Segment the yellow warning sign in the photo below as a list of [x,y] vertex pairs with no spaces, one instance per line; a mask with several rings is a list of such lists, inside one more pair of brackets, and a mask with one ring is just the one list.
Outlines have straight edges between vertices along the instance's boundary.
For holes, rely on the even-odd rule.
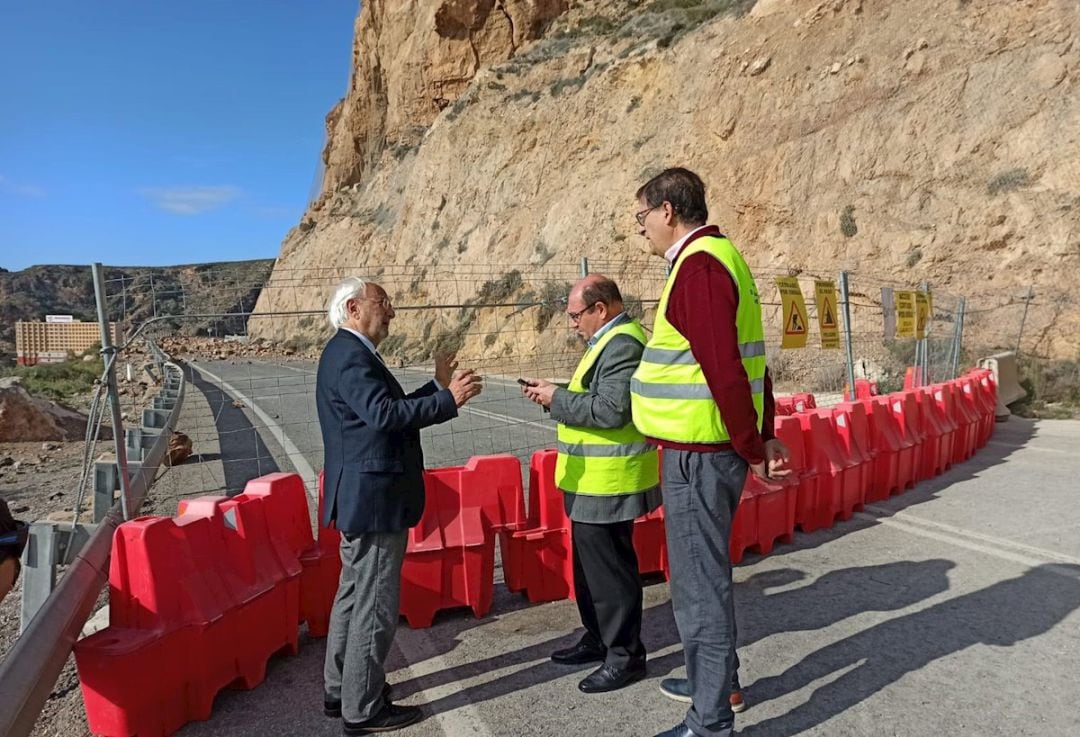
[[825,349],[840,349],[836,292],[835,282],[831,281],[815,281],[815,293],[819,326],[821,338],[821,347]]
[[916,337],[922,339],[928,337],[930,325],[930,301],[928,292],[916,291],[914,293],[916,309]]
[[780,292],[782,301],[784,328],[781,345],[781,349],[802,348],[806,345],[808,333],[808,323],[807,312],[802,292],[796,277],[777,277],[775,281]]
[[915,292],[897,290],[895,294],[897,321],[897,337],[906,338],[916,338],[916,303]]

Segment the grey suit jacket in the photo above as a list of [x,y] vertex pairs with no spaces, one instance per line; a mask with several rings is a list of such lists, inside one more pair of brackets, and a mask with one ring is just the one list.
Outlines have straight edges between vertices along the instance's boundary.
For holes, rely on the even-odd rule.
[[[573,426],[607,429],[622,427],[631,421],[630,382],[643,354],[644,346],[629,335],[616,335],[606,345],[582,380],[587,393],[576,393],[560,388],[555,390],[550,407],[552,418],[561,423]],[[628,521],[656,509],[660,503],[660,491],[658,486],[642,493],[613,496],[580,495],[564,492],[566,512],[574,522],[601,524]]]

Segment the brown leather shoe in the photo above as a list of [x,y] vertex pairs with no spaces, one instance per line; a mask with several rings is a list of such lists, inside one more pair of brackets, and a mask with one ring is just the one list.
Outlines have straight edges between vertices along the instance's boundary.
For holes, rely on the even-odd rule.
[[742,690],[733,690],[730,695],[729,699],[731,708],[733,712],[738,713],[745,711],[748,705],[745,700]]

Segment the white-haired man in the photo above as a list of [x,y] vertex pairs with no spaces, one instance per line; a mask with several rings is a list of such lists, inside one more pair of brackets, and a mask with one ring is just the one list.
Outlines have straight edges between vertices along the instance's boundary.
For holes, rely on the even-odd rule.
[[436,356],[435,379],[407,395],[383,362],[376,348],[387,336],[395,312],[387,292],[379,285],[352,276],[336,287],[329,304],[329,321],[338,330],[324,348],[317,371],[316,400],[324,447],[324,508],[322,524],[334,522],[341,533],[342,573],[331,616],[324,671],[325,686],[324,711],[328,716],[342,717],[345,736],[390,731],[420,720],[420,709],[391,704],[384,665],[398,622],[400,574],[406,546],[407,530],[419,522],[424,506],[423,458],[419,429],[455,418],[458,408],[482,391],[481,379],[470,370],[454,373],[457,364],[453,355]]

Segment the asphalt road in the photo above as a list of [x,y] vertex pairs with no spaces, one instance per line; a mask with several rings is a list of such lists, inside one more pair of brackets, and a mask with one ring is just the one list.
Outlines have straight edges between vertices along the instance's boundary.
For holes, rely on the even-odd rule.
[[[1080,733],[1080,491],[1080,422],[1014,420],[998,425],[995,437],[975,458],[901,496],[870,507],[851,521],[805,536],[763,558],[751,555],[735,571],[740,653],[750,709],[736,720],[741,735],[947,735],[1072,737]],[[585,696],[575,686],[589,669],[556,666],[547,657],[580,635],[572,602],[533,605],[497,586],[493,613],[479,621],[467,612],[443,612],[429,630],[411,630],[402,621],[387,670],[401,702],[423,706],[427,719],[398,733],[405,737],[515,735],[652,735],[679,722],[685,709],[657,692],[658,679],[682,671],[682,656],[664,582],[647,585],[644,641],[650,650],[649,678],[614,694]],[[209,438],[220,427],[220,448],[192,468],[221,464],[221,473],[201,476],[234,491],[252,471],[317,469],[322,460],[313,400],[313,365],[203,363],[191,405],[209,408],[192,422],[196,436]],[[219,695],[211,721],[185,726],[183,736],[338,735],[340,724],[321,715],[323,641],[303,637],[300,655],[273,659],[265,682],[250,692],[230,691]],[[489,379],[483,399],[451,423],[424,432],[429,466],[459,463],[473,453],[513,452],[526,460],[531,449],[551,445],[555,432],[538,408],[521,400],[513,383]],[[404,383],[416,387],[425,377],[407,372]]]

